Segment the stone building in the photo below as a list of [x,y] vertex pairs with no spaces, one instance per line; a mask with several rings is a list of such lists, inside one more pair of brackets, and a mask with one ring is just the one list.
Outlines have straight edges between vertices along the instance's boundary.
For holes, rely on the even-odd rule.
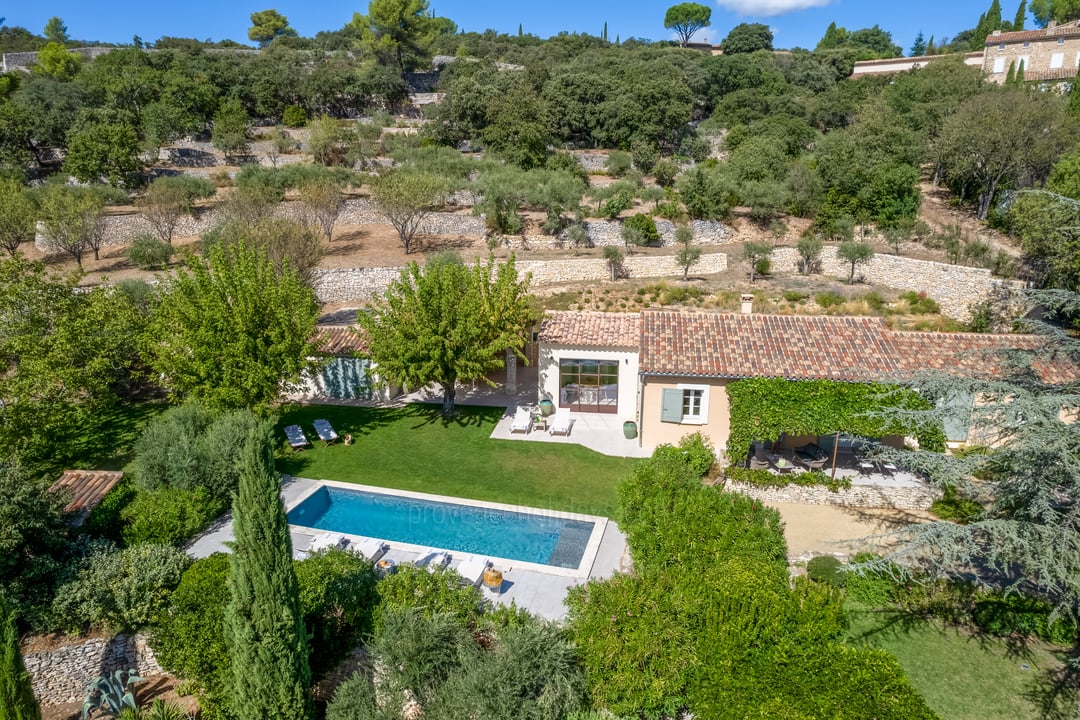
[[994,31],[986,40],[983,56],[983,71],[989,81],[1001,84],[1005,83],[1011,65],[1016,70],[1023,64],[1025,81],[1070,81],[1075,77],[1080,66],[1080,21],[1071,21],[1060,25],[1052,22],[1046,28],[1013,32]]

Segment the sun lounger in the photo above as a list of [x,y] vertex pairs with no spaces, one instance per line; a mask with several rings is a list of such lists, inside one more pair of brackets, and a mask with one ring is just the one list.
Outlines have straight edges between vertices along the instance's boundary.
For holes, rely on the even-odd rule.
[[490,560],[476,556],[468,556],[457,568],[457,572],[468,585],[479,585],[483,577],[483,573],[491,564]]
[[430,573],[445,567],[450,563],[451,559],[450,554],[444,551],[432,548],[423,551],[414,563],[416,567],[426,568]]
[[310,552],[315,552],[328,549],[344,547],[348,542],[344,535],[339,533],[323,532],[314,537],[309,547]]
[[554,412],[549,428],[549,434],[558,434],[567,435],[569,434],[572,421],[569,408],[561,407]]
[[340,438],[339,436],[328,421],[324,419],[318,419],[313,421],[313,425],[320,439],[328,446]]
[[365,538],[357,542],[352,544],[353,548],[363,556],[367,560],[374,562],[380,559],[389,550],[389,545],[383,541],[371,538]]
[[294,451],[298,451],[311,444],[310,443],[299,425],[285,426],[284,431],[290,446]]
[[511,425],[511,433],[516,432],[522,432],[527,433],[531,430],[532,422],[532,413],[530,409],[526,407],[518,407],[515,412]]

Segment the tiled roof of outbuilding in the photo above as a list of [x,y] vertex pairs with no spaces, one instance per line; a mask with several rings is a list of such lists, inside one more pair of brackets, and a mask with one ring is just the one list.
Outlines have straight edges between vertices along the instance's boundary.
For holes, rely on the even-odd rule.
[[72,524],[80,526],[103,498],[122,479],[123,473],[118,471],[74,470],[66,470],[51,487],[53,491],[70,493],[71,501],[64,507],[64,512],[72,515]]
[[613,313],[597,312],[549,311],[542,322],[539,334],[539,342],[556,345],[637,348],[640,343],[640,327],[641,316],[637,313]]

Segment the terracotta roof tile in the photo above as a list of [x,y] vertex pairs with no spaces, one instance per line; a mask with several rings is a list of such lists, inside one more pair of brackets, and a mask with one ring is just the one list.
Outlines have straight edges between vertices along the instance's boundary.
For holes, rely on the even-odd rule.
[[320,353],[330,356],[352,356],[367,351],[367,344],[365,339],[357,333],[355,326],[328,325],[321,325],[316,327],[313,337],[313,341],[316,345]]
[[1072,22],[1061,24],[1051,28],[1006,32],[995,35],[991,34],[986,37],[985,45],[991,46],[1003,43],[1027,42],[1054,39],[1061,37],[1073,37],[1080,36],[1080,23]]
[[539,334],[539,342],[561,345],[615,347],[626,348],[637,348],[640,343],[640,315],[635,313],[576,312],[565,311],[549,311],[542,322]]
[[77,526],[82,524],[92,511],[104,497],[122,478],[124,473],[117,471],[68,470],[63,472],[59,479],[51,486],[51,490],[69,492],[72,500],[64,507],[64,512],[72,515],[72,524]]
[[[898,358],[903,370],[909,373],[931,370],[958,372],[973,376],[991,377],[1000,374],[1004,358],[1001,352],[1015,350],[1031,352],[1046,343],[1045,338],[1035,335],[922,332],[893,332],[893,339],[898,351]],[[1041,359],[1031,365],[1044,382],[1055,384],[1077,382],[1080,378],[1080,369],[1069,360]]]
[[667,311],[647,311],[642,314],[641,370],[646,373],[732,377],[783,377],[793,379],[866,380],[896,374],[895,351],[880,320],[876,318],[793,316],[749,314],[690,313]]

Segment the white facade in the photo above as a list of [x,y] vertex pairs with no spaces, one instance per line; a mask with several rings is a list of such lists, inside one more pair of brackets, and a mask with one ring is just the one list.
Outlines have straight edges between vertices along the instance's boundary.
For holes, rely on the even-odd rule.
[[538,392],[537,400],[550,399],[558,408],[560,404],[560,361],[565,360],[587,360],[618,361],[617,413],[623,420],[636,420],[638,409],[638,389],[639,355],[637,348],[605,348],[577,346],[553,345],[541,343],[539,348],[537,388]]

